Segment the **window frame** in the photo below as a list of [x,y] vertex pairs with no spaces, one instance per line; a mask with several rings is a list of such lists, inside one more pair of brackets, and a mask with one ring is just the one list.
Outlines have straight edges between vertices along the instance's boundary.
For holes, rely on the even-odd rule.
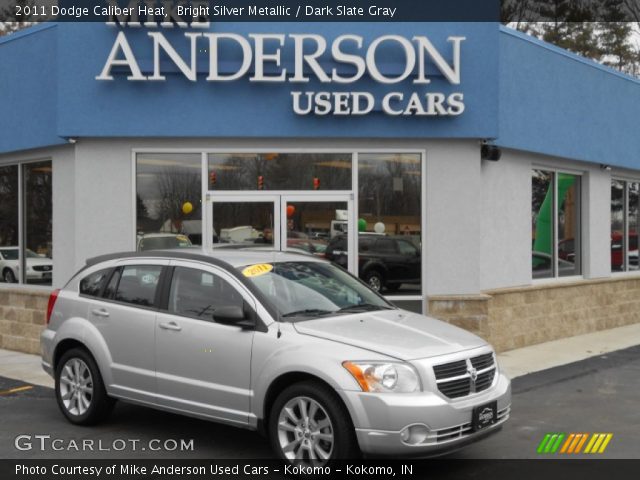
[[[548,172],[553,174],[553,199],[552,206],[553,210],[552,221],[552,241],[553,245],[552,256],[552,276],[543,278],[534,278],[532,265],[530,271],[532,285],[548,283],[569,282],[586,278],[584,263],[585,243],[583,240],[585,236],[585,223],[584,214],[585,195],[584,180],[586,177],[586,172],[570,168],[561,168],[559,167],[533,163],[530,168],[530,178],[529,183],[530,189],[532,184],[531,180],[533,171],[538,170]],[[559,276],[559,266],[558,229],[559,204],[558,200],[558,178],[559,174],[563,174],[572,175],[580,178],[580,188],[577,196],[579,200],[577,221],[578,223],[576,230],[580,235],[579,241],[574,241],[578,247],[575,252],[580,254],[580,274],[576,274],[564,276]],[[533,250],[533,245],[530,244],[529,263],[532,264]],[[530,200],[534,197],[531,189]]]
[[[619,271],[615,271],[610,268],[610,275],[621,276],[629,276],[640,275],[640,268],[636,270],[629,270],[628,258],[629,248],[629,197],[629,183],[640,183],[640,178],[636,178],[627,176],[616,175],[612,175],[610,179],[610,186],[613,181],[623,182],[624,186],[623,195],[623,213],[622,246],[622,253],[623,269]],[[609,212],[610,208],[612,199],[609,195]],[[609,223],[609,234],[611,234],[611,220]],[[611,244],[609,241],[609,248],[611,248]],[[611,187],[609,191],[611,192]]]
[[[359,209],[359,186],[358,182],[359,162],[359,155],[376,154],[416,154],[420,156],[421,187],[420,198],[421,255],[421,286],[419,294],[385,296],[390,302],[412,302],[419,301],[421,305],[421,313],[426,314],[428,310],[427,285],[427,241],[426,237],[427,227],[427,165],[428,159],[427,150],[421,147],[409,148],[373,148],[361,143],[351,147],[343,147],[331,148],[313,146],[304,148],[278,147],[271,145],[261,145],[249,148],[239,146],[235,148],[198,147],[175,148],[131,147],[131,205],[136,206],[137,176],[137,154],[176,154],[197,153],[201,154],[201,173],[202,195],[201,201],[206,205],[208,195],[215,195],[221,191],[208,190],[208,154],[220,154],[231,153],[246,154],[267,152],[286,153],[348,153],[352,155],[352,184],[350,190],[331,190],[326,193],[339,195],[344,194],[351,195],[353,199],[353,209],[357,221]],[[131,217],[131,226],[133,234],[131,240],[130,248],[136,251],[137,213],[133,207]],[[313,193],[313,190],[282,191],[272,190],[265,190],[264,194],[287,195],[297,195],[307,192]],[[206,221],[207,215],[203,211],[202,236],[211,235],[210,227]],[[229,195],[246,195],[247,191],[223,191]],[[358,262],[355,262],[354,276],[358,276]],[[355,248],[359,250],[358,237],[355,238]]]
[[[26,187],[25,183],[26,179],[24,170],[27,165],[47,162],[51,163],[52,188],[50,201],[52,206],[52,210],[51,215],[53,224],[53,158],[48,156],[21,160],[9,161],[5,163],[0,163],[0,167],[17,167],[18,197],[18,250],[19,254],[18,261],[19,270],[17,280],[13,287],[27,287],[31,288],[36,287],[53,287],[54,283],[55,268],[53,268],[51,280],[51,284],[45,284],[29,283],[22,278],[26,269],[26,229],[27,225],[26,212]],[[51,241],[53,250],[53,229]]]

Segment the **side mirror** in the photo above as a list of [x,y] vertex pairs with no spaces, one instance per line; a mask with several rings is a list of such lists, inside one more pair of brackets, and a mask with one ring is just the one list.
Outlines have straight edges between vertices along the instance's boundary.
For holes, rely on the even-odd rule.
[[256,323],[254,318],[250,315],[246,315],[243,308],[240,306],[227,306],[223,307],[220,307],[215,310],[212,316],[214,321],[219,323],[237,326],[243,329],[251,329],[255,328]]

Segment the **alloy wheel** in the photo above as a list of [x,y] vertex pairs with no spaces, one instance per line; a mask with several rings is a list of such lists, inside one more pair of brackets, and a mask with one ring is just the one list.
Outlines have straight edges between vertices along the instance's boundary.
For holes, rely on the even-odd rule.
[[76,416],[80,416],[86,413],[90,406],[93,398],[93,381],[90,369],[86,363],[81,359],[75,357],[69,359],[63,367],[60,376],[60,385],[59,389],[62,402],[66,410],[71,414]]
[[325,464],[331,457],[335,443],[333,425],[327,412],[320,403],[309,397],[297,396],[288,401],[281,410],[278,419],[278,439],[280,447],[285,457],[294,463],[317,466]]

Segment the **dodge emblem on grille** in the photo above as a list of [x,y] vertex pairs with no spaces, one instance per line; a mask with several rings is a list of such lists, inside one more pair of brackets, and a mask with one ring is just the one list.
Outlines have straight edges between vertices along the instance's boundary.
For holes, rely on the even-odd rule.
[[478,375],[477,371],[473,366],[469,367],[467,371],[470,376],[472,383],[475,385]]

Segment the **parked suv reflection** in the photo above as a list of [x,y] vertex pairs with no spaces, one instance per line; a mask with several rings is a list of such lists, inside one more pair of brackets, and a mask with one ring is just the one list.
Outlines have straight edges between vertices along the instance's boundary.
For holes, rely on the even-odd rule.
[[[373,289],[380,292],[396,292],[404,285],[420,285],[421,279],[421,256],[419,247],[408,236],[391,236],[368,233],[360,233],[358,237],[358,251],[359,277]],[[347,235],[338,235],[330,241],[325,253],[326,258],[347,269]]]

